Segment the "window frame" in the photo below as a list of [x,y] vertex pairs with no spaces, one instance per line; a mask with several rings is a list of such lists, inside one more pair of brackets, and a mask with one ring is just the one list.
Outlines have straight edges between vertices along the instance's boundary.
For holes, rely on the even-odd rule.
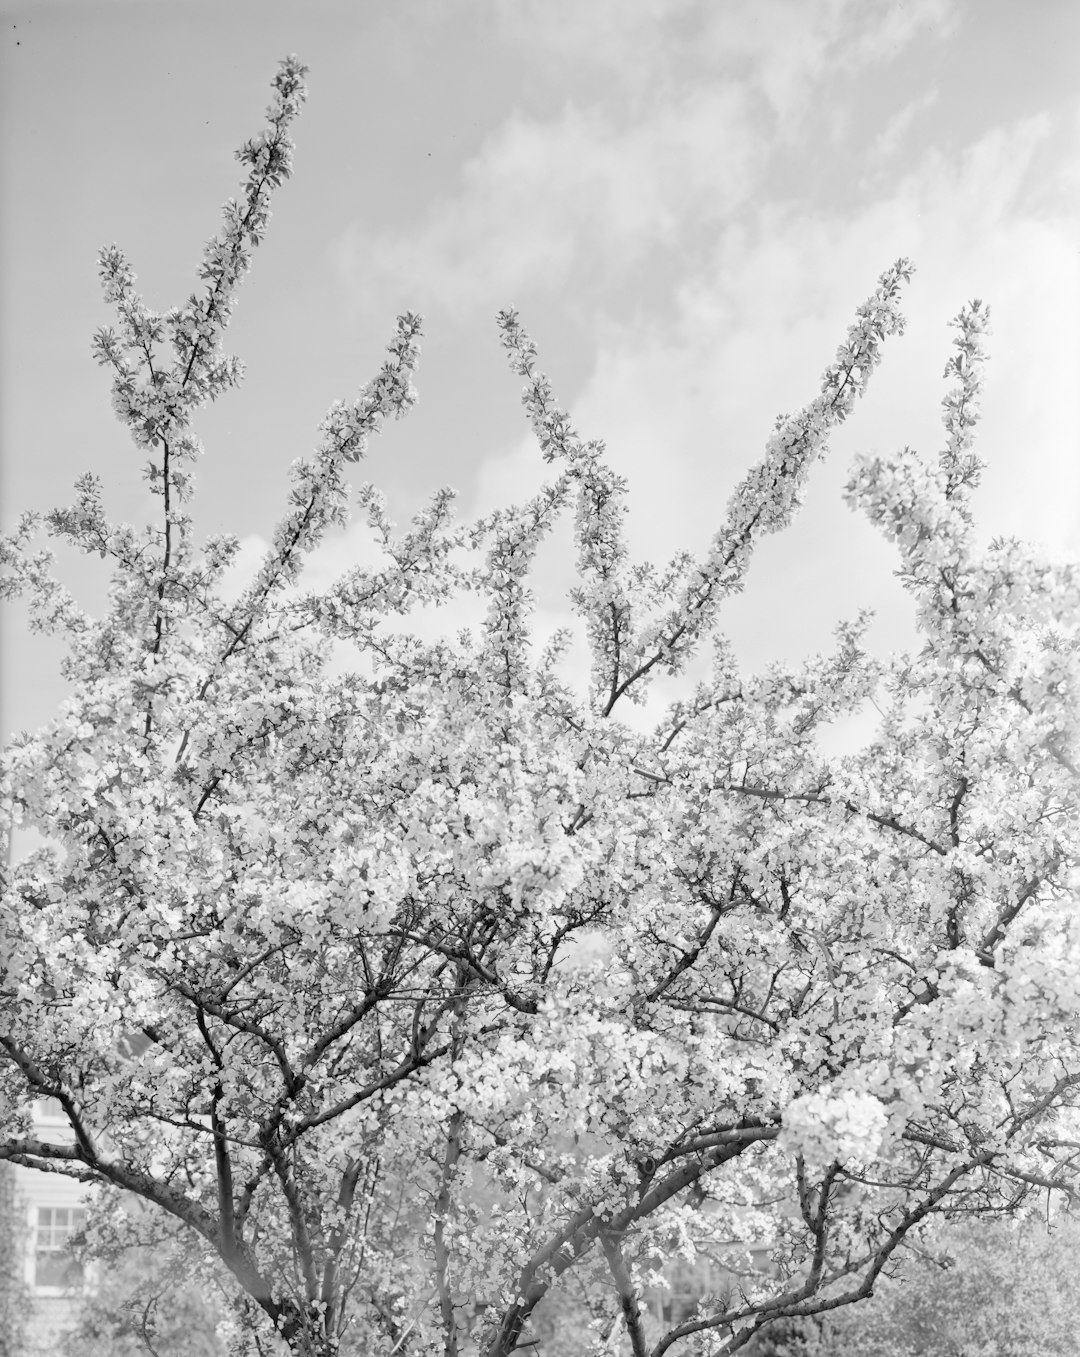
[[[43,1230],[48,1230],[51,1242],[54,1231],[63,1228],[55,1218],[58,1212],[67,1216],[67,1226],[63,1237],[66,1241],[86,1224],[87,1213],[85,1206],[72,1204],[46,1204],[32,1203],[29,1210],[29,1234],[26,1269],[27,1283],[33,1297],[56,1298],[85,1294],[88,1281],[86,1269],[82,1263],[71,1257],[69,1249],[64,1245],[51,1244],[46,1248],[42,1248],[40,1242]],[[61,1259],[68,1255],[72,1266],[78,1270],[77,1278],[64,1285],[38,1281],[39,1254],[50,1254]],[[43,1213],[49,1213],[49,1222],[46,1226],[42,1220]]]

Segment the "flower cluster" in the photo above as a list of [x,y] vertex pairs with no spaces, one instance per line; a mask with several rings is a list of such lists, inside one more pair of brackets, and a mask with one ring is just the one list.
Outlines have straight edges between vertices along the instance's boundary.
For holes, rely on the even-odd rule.
[[835,1163],[858,1167],[870,1166],[880,1154],[888,1120],[886,1110],[875,1096],[849,1089],[834,1092],[824,1087],[812,1093],[795,1098],[784,1110],[781,1143],[790,1153],[800,1156],[809,1167],[820,1169]]

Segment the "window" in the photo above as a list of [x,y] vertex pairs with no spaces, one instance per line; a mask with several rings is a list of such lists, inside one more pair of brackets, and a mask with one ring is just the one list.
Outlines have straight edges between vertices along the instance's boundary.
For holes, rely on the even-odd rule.
[[34,1115],[35,1122],[40,1125],[62,1125],[66,1127],[68,1123],[66,1115],[59,1101],[51,1097],[38,1099],[35,1106]]
[[69,1253],[70,1238],[85,1224],[85,1210],[81,1208],[61,1207],[37,1207],[34,1234],[34,1271],[33,1282],[35,1291],[56,1294],[81,1286],[83,1279],[83,1265]]
[[727,1305],[732,1293],[730,1274],[706,1258],[700,1257],[692,1264],[684,1263],[675,1264],[668,1272],[670,1289],[660,1293],[659,1316],[666,1326],[682,1324],[693,1317],[700,1302],[705,1300],[707,1309],[723,1308]]

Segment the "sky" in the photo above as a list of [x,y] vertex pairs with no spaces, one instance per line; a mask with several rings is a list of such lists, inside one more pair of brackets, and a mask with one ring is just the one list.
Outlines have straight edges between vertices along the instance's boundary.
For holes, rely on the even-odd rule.
[[[1080,6],[1073,0],[299,0],[128,0],[0,3],[0,467],[4,529],[23,511],[66,504],[82,471],[99,472],[113,518],[142,524],[153,516],[137,453],[111,415],[107,375],[90,360],[90,335],[111,320],[96,279],[97,250],[115,240],[126,252],[149,304],[165,310],[189,293],[202,246],[241,179],[232,151],[260,126],[277,60],[293,51],[311,68],[292,178],[281,190],[226,339],[247,365],[247,381],[199,419],[205,451],[193,513],[199,534],[235,531],[253,563],[283,506],[288,463],[312,449],[323,412],[373,377],[401,309],[425,316],[418,407],[376,439],[356,478],[382,486],[394,517],[405,521],[438,485],[453,484],[465,519],[531,493],[545,475],[493,322],[499,308],[515,306],[581,436],[606,440],[610,461],[630,482],[629,540],[636,555],[663,562],[677,549],[705,550],[733,488],[761,453],[776,416],[809,402],[858,305],[898,255],[914,260],[906,335],[890,341],[869,392],[816,468],[797,524],[759,549],[746,590],[721,621],[748,668],[826,648],[836,624],[867,606],[878,612],[870,643],[883,654],[912,643],[911,608],[893,576],[894,553],[841,498],[853,456],[913,447],[932,459],[941,445],[940,405],[953,316],[976,296],[990,304],[993,323],[979,452],[988,465],[976,503],[981,535],[1035,538],[1056,556],[1080,557],[1080,79]],[[26,636],[20,607],[3,608],[2,733],[44,723],[64,696],[56,643]],[[542,557],[538,621],[543,631],[563,621],[570,546],[565,532]],[[373,553],[359,525],[334,538],[311,564],[314,585]],[[98,561],[60,561],[64,577],[91,607],[105,596]],[[458,614],[423,623],[458,629]]]

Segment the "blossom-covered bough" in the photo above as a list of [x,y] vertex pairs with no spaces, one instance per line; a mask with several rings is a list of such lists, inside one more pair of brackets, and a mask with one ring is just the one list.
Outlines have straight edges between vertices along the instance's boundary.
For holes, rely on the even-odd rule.
[[[707,555],[657,571],[631,562],[622,534],[626,485],[559,408],[515,312],[498,317],[551,478],[531,501],[460,527],[446,489],[399,535],[371,486],[359,498],[386,551],[382,569],[353,569],[322,593],[303,591],[303,562],[349,512],[347,470],[385,420],[411,407],[420,320],[401,316],[383,369],[356,400],[330,409],[313,457],[294,463],[287,510],[259,568],[238,599],[223,584],[238,542],[221,536],[197,548],[188,517],[196,410],[238,382],[240,366],[220,349],[235,290],[268,223],[268,197],[290,171],[289,126],[304,99],[303,67],[282,63],[266,130],[240,150],[249,179],[203,256],[202,290],[165,315],[149,311],[118,248],[102,252],[102,278],[119,323],[94,341],[162,512],[145,533],[109,522],[92,475],[48,531],[112,565],[111,601],[100,621],[84,615],[53,576],[29,516],[2,545],[6,594],[28,597],[34,627],[68,634],[71,697],[48,727],[13,739],[2,760],[5,820],[41,831],[50,843],[6,871],[0,927],[0,1157],[143,1197],[224,1262],[238,1284],[238,1348],[272,1325],[291,1352],[507,1356],[571,1306],[581,1351],[676,1357],[735,1352],[773,1318],[810,1314],[867,1296],[895,1252],[932,1212],[1013,1210],[1036,1190],[1072,1192],[1077,1146],[1077,628],[1080,576],[1009,541],[978,548],[969,509],[986,309],[976,302],[959,315],[942,454],[861,460],[849,496],[895,543],[925,642],[920,652],[877,663],[861,646],[867,618],[841,628],[834,654],[745,676],[717,629],[725,600],[742,588],[755,543],[790,522],[810,467],[866,386],[888,337],[899,332],[904,260],[881,276],[809,406],[778,421],[762,459],[736,490]],[[592,654],[587,694],[561,676],[566,636],[534,646],[529,573],[537,548],[564,511],[574,513],[578,580],[570,599]],[[710,1259],[727,1281],[666,1325],[645,1299],[676,1260]],[[619,719],[658,674],[677,675],[711,645],[712,673],[645,733]],[[487,599],[481,632],[433,642],[407,631],[409,611],[465,592]],[[883,710],[878,734],[860,752],[828,757],[819,731],[873,699]],[[62,1146],[34,1138],[29,1107],[44,1096],[61,1104],[72,1132]],[[361,653],[354,673],[327,665],[332,640]]]

